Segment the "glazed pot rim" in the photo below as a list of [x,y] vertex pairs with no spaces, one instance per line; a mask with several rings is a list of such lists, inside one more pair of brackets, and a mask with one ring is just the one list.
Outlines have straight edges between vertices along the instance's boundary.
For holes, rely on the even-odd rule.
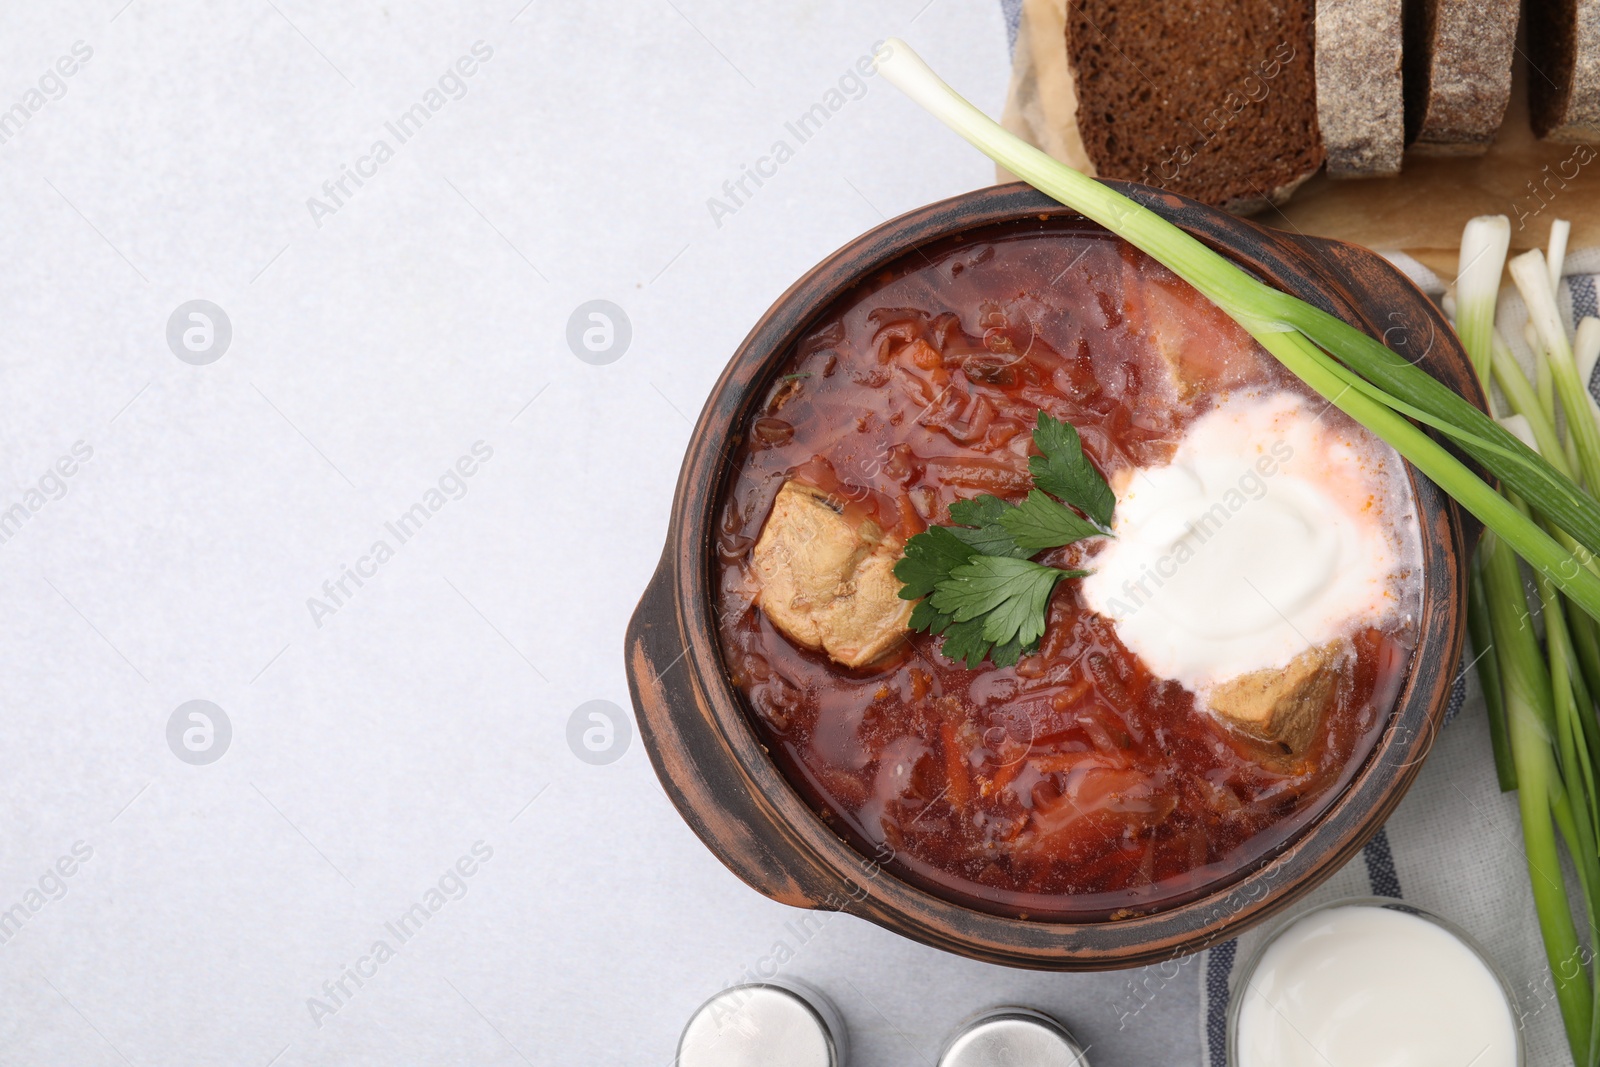
[[[915,248],[993,225],[1076,218],[1078,214],[1020,183],[965,193],[887,221],[828,256],[777,299],[731,357],[698,418],[674,501],[671,537],[654,585],[670,596],[695,699],[712,723],[751,796],[742,801],[770,838],[763,863],[817,868],[832,874],[835,892],[822,896],[816,877],[791,886],[790,871],[762,872],[760,863],[735,863],[708,816],[672,785],[675,768],[656,751],[630,661],[642,732],[667,789],[701,837],[730,867],[768,895],[811,906],[850,911],[918,939],[981,958],[1041,967],[1120,966],[1197,950],[1290,904],[1335,870],[1371,836],[1403,795],[1442,720],[1449,684],[1441,679],[1459,655],[1464,627],[1460,516],[1441,492],[1407,464],[1423,545],[1423,598],[1415,651],[1386,726],[1357,770],[1290,839],[1232,876],[1205,883],[1186,899],[1126,918],[1075,921],[1069,917],[1014,918],[962,904],[901,879],[825,823],[766,751],[744,698],[729,680],[717,631],[713,539],[716,513],[733,466],[735,438],[800,337],[845,291]],[[1305,261],[1290,265],[1283,250],[1250,224],[1180,197],[1122,183],[1109,183],[1167,215],[1239,264],[1266,278],[1308,274]],[[1347,318],[1353,309],[1337,281],[1337,262],[1327,264],[1317,291],[1297,293]],[[1336,253],[1349,247],[1272,235],[1277,242],[1295,245],[1304,257]],[[1427,347],[1442,362],[1466,358],[1447,329]],[[1244,246],[1253,238],[1269,246],[1250,255]],[[1333,846],[1321,859],[1305,855],[1322,844]],[[1442,608],[1443,627],[1428,625]],[[1343,828],[1329,842],[1329,826]]]

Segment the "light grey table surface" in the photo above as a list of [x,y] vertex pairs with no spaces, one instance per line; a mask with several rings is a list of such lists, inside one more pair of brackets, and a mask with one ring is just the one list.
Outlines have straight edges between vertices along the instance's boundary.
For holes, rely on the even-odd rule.
[[[0,115],[5,285],[0,290],[0,709],[0,975],[0,1061],[9,1064],[665,1064],[693,1007],[773,954],[843,1007],[862,1067],[927,1062],[962,1016],[1003,1001],[1055,1011],[1093,1045],[1097,1066],[1195,1063],[1195,983],[1144,974],[1049,975],[989,967],[923,948],[845,916],[799,936],[794,912],[745,889],[704,850],[665,800],[636,738],[613,764],[589,765],[568,748],[568,717],[591,699],[627,706],[621,632],[657,557],[689,424],[729,353],[770,301],[817,259],[888,216],[991,181],[992,168],[880,82],[846,78],[879,37],[905,35],[991,114],[1000,111],[1008,70],[1001,10],[986,0],[764,4],[662,0],[610,4],[101,0],[5,7],[0,24]],[[568,349],[568,316],[594,298],[625,309],[632,342],[614,363],[590,366]],[[730,213],[707,204],[782,139],[794,153]],[[785,126],[818,103],[838,106],[803,145]],[[192,699],[221,708],[231,738],[186,717]],[[221,351],[220,318],[188,319],[194,299],[215,303],[232,330]],[[388,528],[421,502],[428,517],[402,541]],[[416,114],[404,142],[386,124]],[[391,928],[420,903],[405,938]]]

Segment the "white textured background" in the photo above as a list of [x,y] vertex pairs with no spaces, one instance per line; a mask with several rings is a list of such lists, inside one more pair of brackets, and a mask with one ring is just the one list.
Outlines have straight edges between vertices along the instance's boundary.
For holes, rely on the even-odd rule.
[[[1092,1044],[1096,1067],[1198,1061],[1196,968],[1073,977],[1003,970],[927,950],[845,916],[802,940],[792,912],[747,890],[701,847],[664,799],[636,739],[608,766],[582,762],[566,741],[569,716],[591,699],[627,706],[621,631],[656,561],[689,423],[732,348],[773,298],[815,261],[883,218],[992,180],[992,167],[874,80],[719,228],[705,203],[777,139],[884,35],[903,34],[991,114],[1003,103],[1008,61],[999,5],[975,0],[738,4],[709,0],[637,0],[624,4],[102,0],[7,7],[0,16],[0,108],[21,100],[77,41],[93,55],[0,146],[0,513],[45,487],[0,551],[0,1064],[669,1064],[679,1028],[702,999],[771,959],[834,997],[850,1023],[859,1066],[928,1063],[965,1014],[1015,1001],[1055,1012]],[[493,458],[319,628],[306,601],[358,558],[480,440]],[[585,364],[566,345],[568,316],[591,299],[615,301],[632,321],[632,345],[609,366]],[[180,762],[166,739],[175,708],[198,698],[222,707],[234,731],[223,758],[203,767]],[[233,340],[216,361],[195,367],[168,348],[167,318],[197,297],[225,310]],[[384,130],[480,40],[494,54],[406,145]],[[480,841],[493,854],[405,945],[385,930]],[[306,202],[383,138],[395,156],[319,226]],[[316,1021],[308,1002],[384,938],[398,952]],[[80,441],[93,457],[61,483],[48,473]],[[75,848],[93,854],[65,880],[47,874]]]

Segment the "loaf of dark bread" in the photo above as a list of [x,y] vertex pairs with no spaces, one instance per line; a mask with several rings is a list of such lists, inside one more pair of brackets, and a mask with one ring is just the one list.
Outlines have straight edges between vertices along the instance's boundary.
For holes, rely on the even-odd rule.
[[1495,139],[1510,97],[1512,64],[1519,10],[1518,0],[1406,0],[1404,52],[1407,139],[1417,153],[1435,155],[1474,155],[1483,153]]
[[1321,167],[1325,154],[1318,124],[1313,48],[1313,0],[1175,0],[1135,5],[1115,0],[1069,0],[1066,15],[1067,52],[1076,90],[1078,131],[1098,176],[1142,181],[1244,214],[1281,201]]
[[1315,0],[1315,69],[1318,121],[1327,156],[1327,171],[1331,178],[1387,177],[1400,172],[1404,148],[1404,106],[1402,76],[1402,0]]
[[1534,132],[1538,137],[1567,142],[1600,141],[1600,0],[1528,0],[1529,87],[1530,114]]

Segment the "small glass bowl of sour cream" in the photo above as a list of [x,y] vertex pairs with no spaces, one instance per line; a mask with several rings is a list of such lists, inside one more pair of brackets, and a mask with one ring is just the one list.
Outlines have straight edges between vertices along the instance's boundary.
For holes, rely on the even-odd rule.
[[1524,1048],[1515,999],[1503,975],[1471,937],[1449,922],[1417,906],[1393,898],[1371,897],[1337,900],[1304,912],[1276,928],[1236,976],[1228,1016],[1228,1067],[1463,1067],[1525,1067]]

